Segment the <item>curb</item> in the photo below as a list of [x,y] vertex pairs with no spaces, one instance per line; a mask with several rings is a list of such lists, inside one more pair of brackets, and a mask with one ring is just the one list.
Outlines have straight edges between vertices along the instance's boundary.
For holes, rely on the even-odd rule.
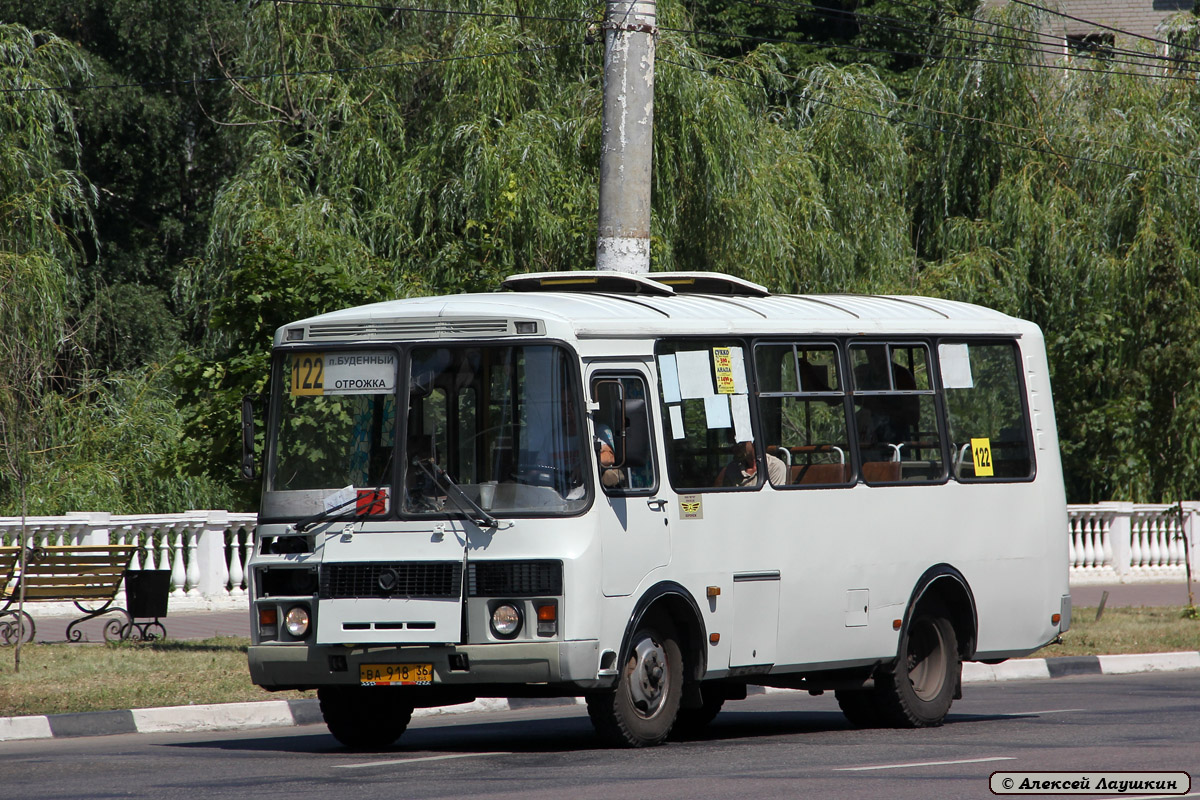
[[[316,724],[323,722],[317,699],[301,699],[169,707],[34,716],[0,717],[0,742],[7,741],[139,733],[169,733],[236,730]],[[1200,670],[1200,652],[1174,652],[1152,654],[1067,657],[1044,659],[1016,659],[994,665],[972,662],[963,663],[962,680],[963,684],[1024,680],[1052,679],[1081,675],[1110,675],[1165,671]],[[483,698],[467,704],[415,710],[413,718],[526,709],[534,707],[577,705],[584,702],[582,698],[512,699]],[[803,691],[787,689],[766,689],[767,693]]]

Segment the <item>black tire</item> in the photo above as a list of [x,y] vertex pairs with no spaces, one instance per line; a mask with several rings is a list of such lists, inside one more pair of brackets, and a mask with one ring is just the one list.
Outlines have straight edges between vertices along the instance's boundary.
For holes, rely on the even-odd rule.
[[877,709],[894,726],[907,728],[936,727],[942,725],[953,701],[961,667],[955,631],[948,619],[940,613],[919,612],[911,619],[902,636],[897,661],[893,668],[877,677],[874,694]]
[[701,734],[720,712],[726,700],[724,696],[714,691],[701,688],[702,705],[694,708],[679,708],[671,733],[671,739],[685,739],[692,738]]
[[353,750],[379,750],[388,748],[402,735],[410,722],[414,707],[412,703],[404,699],[403,690],[381,687],[338,686],[318,688],[318,700],[324,720],[330,732],[340,743]]
[[614,690],[587,696],[588,713],[596,730],[609,744],[624,747],[646,747],[661,744],[669,735],[678,713],[682,689],[683,664],[681,651],[674,635],[668,629],[642,624],[632,638],[629,654]]
[[835,690],[835,696],[842,712],[847,719],[855,728],[864,729],[877,728],[883,726],[885,722],[879,710],[879,704],[873,691],[869,690]]

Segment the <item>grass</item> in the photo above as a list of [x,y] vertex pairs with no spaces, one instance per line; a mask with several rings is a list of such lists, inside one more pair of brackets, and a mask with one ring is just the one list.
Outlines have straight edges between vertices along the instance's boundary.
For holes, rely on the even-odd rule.
[[1063,643],[1045,646],[1034,656],[1049,658],[1067,656],[1124,654],[1185,651],[1200,651],[1200,619],[1182,607],[1126,607],[1106,608],[1100,620],[1096,620],[1096,608],[1081,607],[1073,610],[1070,630],[1062,636]]
[[251,683],[247,666],[248,638],[220,637],[197,641],[187,640],[140,643],[83,644],[75,643],[26,644],[22,645],[20,673],[14,671],[14,647],[0,648],[0,717],[184,705],[315,697],[315,692],[267,692]]
[[[197,641],[162,641],[143,643],[88,644],[55,643],[23,645],[21,671],[14,672],[13,647],[0,648],[0,717],[184,705],[315,697],[315,692],[266,692],[250,682],[246,661],[248,638],[220,637]],[[1045,647],[1035,655],[1045,657],[1200,650],[1200,619],[1186,617],[1182,607],[1138,608],[1108,608],[1097,623],[1095,608],[1075,608],[1071,630],[1064,634],[1062,643]]]

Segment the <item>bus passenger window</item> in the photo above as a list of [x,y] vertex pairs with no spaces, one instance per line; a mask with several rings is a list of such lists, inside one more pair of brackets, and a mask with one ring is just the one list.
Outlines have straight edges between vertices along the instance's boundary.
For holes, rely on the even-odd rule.
[[756,376],[758,383],[757,401],[767,456],[781,458],[786,469],[779,480],[772,476],[771,481],[776,487],[848,485],[853,475],[847,424],[846,395],[839,367],[838,352],[834,344],[761,344],[755,347]]
[[[672,487],[678,491],[698,491],[722,488],[733,490],[752,490],[762,485],[764,469],[770,471],[772,462],[764,458],[765,450],[755,438],[751,422],[749,391],[743,344],[738,340],[681,340],[660,342],[656,351],[660,382],[660,395],[667,463],[666,468]],[[737,479],[726,479],[738,464]]]
[[614,376],[596,379],[592,385],[592,397],[600,406],[594,417],[595,433],[594,448],[602,486],[607,494],[633,494],[651,492],[656,488],[656,483],[646,386],[641,376]]
[[917,482],[935,482],[943,480],[945,475],[934,388],[930,378],[928,352],[924,344],[870,343],[852,345],[850,351],[854,393],[854,413],[862,475],[866,483]]
[[955,477],[963,481],[997,481],[1026,479],[1032,476],[1033,459],[1029,436],[1029,426],[1022,397],[1023,390],[1015,344],[1011,342],[978,343],[953,343],[942,341],[938,349]]

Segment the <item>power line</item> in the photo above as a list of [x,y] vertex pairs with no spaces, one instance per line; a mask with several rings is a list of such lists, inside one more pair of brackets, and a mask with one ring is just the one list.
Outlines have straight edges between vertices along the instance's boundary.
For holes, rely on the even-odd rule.
[[[806,9],[819,12],[827,16],[840,15],[868,21],[880,28],[892,30],[936,35],[946,39],[974,44],[998,45],[1000,40],[1015,43],[1011,45],[1000,45],[1027,52],[1058,56],[1062,53],[1057,49],[1042,49],[1049,34],[1003,23],[996,20],[982,20],[953,13],[945,9],[897,0],[900,4],[921,11],[972,22],[984,22],[993,27],[1003,28],[1032,35],[1035,39],[985,32],[951,32],[933,25],[892,17],[869,14],[802,2],[770,3],[753,0],[740,0],[742,4],[757,7],[791,11]],[[1105,52],[1138,59],[1122,63],[1139,64],[1146,61],[1165,61],[1175,64],[1176,60],[1166,56],[1144,53],[1114,46],[1105,48]]]
[[[1112,70],[1087,68],[1041,62],[1020,62],[1002,59],[992,59],[975,56],[962,56],[868,47],[836,42],[797,41],[790,39],[660,26],[659,30],[697,36],[727,38],[764,43],[808,45],[866,53],[873,53],[915,57],[924,59],[1025,67],[1066,72],[1075,72],[1108,75],[1114,74]],[[1195,77],[1188,75],[1125,72],[1127,74],[1156,79],[1196,81]]]
[[1190,174],[1137,166],[1084,156],[1066,154],[1049,148],[1003,141],[986,136],[967,134],[930,124],[851,107],[814,97],[810,94],[798,94],[764,86],[702,68],[659,58],[658,62],[710,75],[720,79],[749,86],[757,90],[771,92],[785,97],[803,100],[878,119],[891,123],[898,123],[957,138],[971,140],[1055,157],[1067,160],[1119,168],[1128,171],[1148,173],[1189,180],[1200,180],[1200,174]]
[[[0,93],[8,94],[52,91],[73,92],[103,89],[137,88],[199,85],[209,83],[261,81],[284,76],[283,71],[250,75],[229,75],[181,80],[149,82],[135,82],[73,86],[69,85],[7,88],[0,89]],[[583,39],[559,44],[477,54],[365,65],[354,67],[293,71],[286,73],[288,77],[333,74],[410,67],[548,51],[586,43]]]
[[[1013,2],[1053,15],[1062,16],[1097,28],[1104,29],[1126,36],[1168,46],[1177,49],[1200,53],[1200,49],[1181,43],[1158,39],[1085,19],[1068,15],[1019,0],[1013,0]],[[1106,52],[1113,52],[1148,59],[1153,59],[1176,63],[1176,59],[1166,55],[1148,54],[1131,49],[1112,46],[1104,48]],[[934,11],[962,20],[976,21],[976,18],[961,15],[929,6],[903,0],[892,0],[898,4],[921,10]],[[1040,37],[1051,38],[1052,34],[1009,24],[990,18],[987,24]]]
[[1074,16],[1031,3],[1024,0],[1009,0],[1014,3],[1055,16],[1086,24],[1090,26],[1127,36],[1163,45],[1200,53],[1200,48],[1191,47],[1180,43],[1176,43],[1141,34],[1134,33],[1130,31]]
[[452,16],[462,16],[496,18],[526,21],[548,21],[582,23],[589,23],[594,21],[586,17],[537,16],[494,12],[484,12],[396,6],[397,5],[337,2],[333,0],[278,0],[279,4],[361,9],[416,13],[437,14]]

